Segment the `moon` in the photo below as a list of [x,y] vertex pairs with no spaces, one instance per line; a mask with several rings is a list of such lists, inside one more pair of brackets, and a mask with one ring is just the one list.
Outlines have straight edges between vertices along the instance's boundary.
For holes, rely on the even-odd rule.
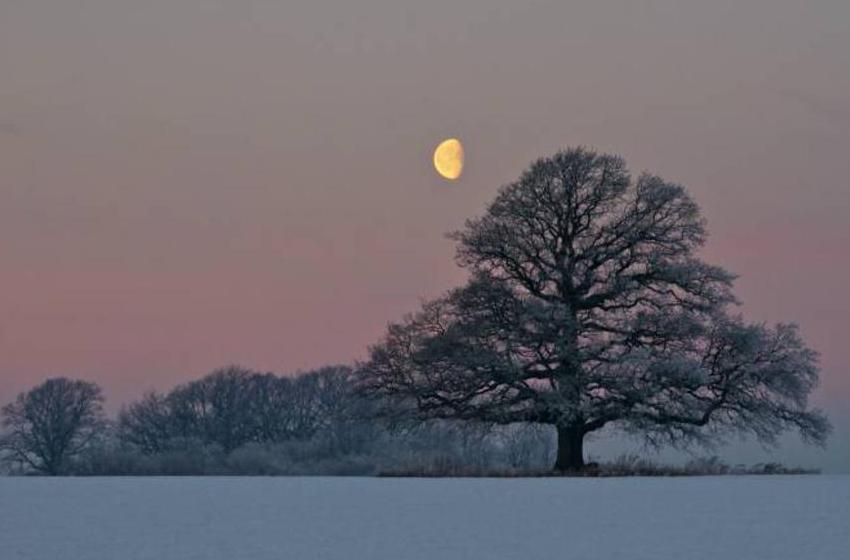
[[463,170],[464,162],[464,151],[461,142],[456,138],[450,138],[441,142],[436,148],[433,155],[433,161],[436,171],[444,178],[450,180],[457,180],[460,176]]

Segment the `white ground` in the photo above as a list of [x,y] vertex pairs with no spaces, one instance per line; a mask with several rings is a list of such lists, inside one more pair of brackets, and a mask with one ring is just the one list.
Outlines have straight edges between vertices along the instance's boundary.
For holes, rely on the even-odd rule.
[[0,558],[7,560],[141,560],[363,559],[368,560],[532,559],[713,560],[838,560],[850,557],[850,476],[775,476],[662,479],[382,479],[360,478],[160,478],[92,479],[0,478]]

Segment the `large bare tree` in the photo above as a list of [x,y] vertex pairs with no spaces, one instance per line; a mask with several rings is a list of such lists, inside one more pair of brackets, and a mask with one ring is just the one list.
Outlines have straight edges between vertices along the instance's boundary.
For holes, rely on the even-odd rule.
[[43,474],[58,475],[65,472],[71,460],[85,450],[101,432],[106,424],[102,408],[103,398],[100,387],[90,382],[55,377],[20,395],[2,409],[2,421],[3,431],[0,437],[0,448],[9,458]]
[[726,312],[735,299],[731,293],[732,274],[699,260],[695,252],[705,243],[705,226],[698,207],[682,187],[646,173],[632,179],[622,158],[578,148],[536,161],[517,181],[502,188],[483,216],[469,221],[463,230],[450,235],[458,244],[457,261],[472,272],[469,282],[392,326],[361,368],[361,385],[371,394],[409,404],[422,418],[453,418],[498,423],[531,422],[556,426],[558,437],[557,470],[582,469],[584,436],[611,424],[641,434],[653,441],[708,442],[728,431],[748,431],[769,442],[786,428],[797,428],[805,439],[822,442],[830,428],[823,414],[809,409],[805,400],[818,380],[817,355],[805,346],[792,325],[750,325]]

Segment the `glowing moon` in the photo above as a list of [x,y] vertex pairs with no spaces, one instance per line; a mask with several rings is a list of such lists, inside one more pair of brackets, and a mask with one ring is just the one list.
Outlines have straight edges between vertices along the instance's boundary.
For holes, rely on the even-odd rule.
[[450,138],[440,143],[436,148],[433,155],[433,161],[436,171],[443,177],[449,180],[455,180],[459,178],[463,170],[464,162],[464,154],[463,147],[459,140],[455,138]]

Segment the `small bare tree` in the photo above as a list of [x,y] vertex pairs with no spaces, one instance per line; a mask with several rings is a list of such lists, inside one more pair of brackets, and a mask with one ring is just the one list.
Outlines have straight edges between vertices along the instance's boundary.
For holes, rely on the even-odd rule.
[[169,449],[172,441],[178,436],[178,430],[173,419],[170,404],[167,397],[155,392],[148,392],[140,400],[122,408],[118,416],[117,433],[120,440],[136,447],[144,453],[149,454],[161,453]]
[[252,384],[257,372],[233,365],[219,369],[200,379],[179,387],[172,391],[167,397],[178,433],[185,437],[195,437],[205,442],[218,444],[227,453],[238,447],[255,439],[256,429],[256,422],[252,415],[253,406]]
[[7,459],[20,463],[40,473],[51,475],[59,475],[65,472],[71,460],[85,450],[105,428],[105,420],[102,408],[103,398],[101,388],[94,383],[64,378],[53,378],[22,394],[2,409],[2,421],[3,431],[0,437],[0,450],[4,451]]

